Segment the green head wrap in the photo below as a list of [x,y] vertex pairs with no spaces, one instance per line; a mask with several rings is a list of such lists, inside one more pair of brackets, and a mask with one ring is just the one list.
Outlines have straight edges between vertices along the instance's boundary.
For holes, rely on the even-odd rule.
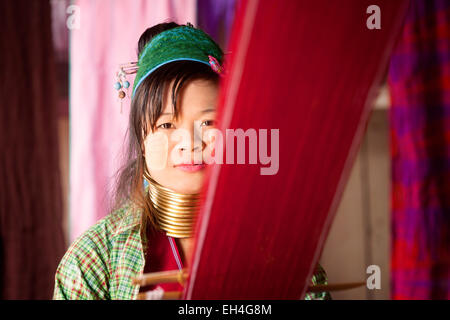
[[138,60],[138,70],[134,81],[133,92],[133,97],[136,90],[145,78],[155,70],[161,66],[174,61],[197,61],[211,66],[214,71],[220,73],[223,57],[223,53],[219,46],[203,31],[189,25],[174,28],[163,32],[157,35],[149,42],[141,53]]

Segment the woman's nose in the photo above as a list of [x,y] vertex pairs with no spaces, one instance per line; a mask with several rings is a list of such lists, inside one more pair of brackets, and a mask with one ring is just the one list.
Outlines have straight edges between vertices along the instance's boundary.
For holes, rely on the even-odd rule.
[[[201,129],[196,127],[195,122],[192,122],[190,125],[185,128],[189,132],[190,142],[191,151],[194,152],[199,152],[204,150],[206,146],[206,144],[203,140],[202,133]],[[180,151],[187,151],[189,147],[186,145],[181,145]]]
[[[203,140],[198,141],[192,140],[191,143],[191,151],[193,152],[197,152],[205,150],[206,144]],[[186,145],[182,145],[181,147],[180,145],[180,150],[182,151],[186,151],[189,149]]]

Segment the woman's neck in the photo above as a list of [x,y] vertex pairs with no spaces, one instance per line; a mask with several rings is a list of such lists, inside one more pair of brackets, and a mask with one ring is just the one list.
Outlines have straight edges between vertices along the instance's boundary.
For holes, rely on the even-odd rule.
[[166,232],[167,235],[176,238],[188,238],[192,237],[194,227],[198,208],[200,204],[200,194],[192,194],[188,195],[175,192],[159,184],[147,174],[143,175],[149,183],[148,197],[152,206],[152,211],[159,228]]

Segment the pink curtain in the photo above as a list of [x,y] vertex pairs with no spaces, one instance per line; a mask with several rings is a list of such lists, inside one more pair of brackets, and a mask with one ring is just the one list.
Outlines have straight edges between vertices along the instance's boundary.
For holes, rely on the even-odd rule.
[[[79,29],[71,29],[70,40],[70,193],[69,241],[71,242],[94,223],[108,213],[108,191],[112,186],[113,176],[120,164],[120,154],[127,125],[129,106],[129,100],[125,99],[122,114],[120,110],[120,103],[117,97],[117,91],[113,88],[115,72],[119,64],[136,60],[137,43],[140,35],[147,28],[155,24],[169,20],[181,23],[196,23],[196,2],[192,0],[181,1],[163,0],[148,1],[144,0],[96,1],[87,0],[78,0],[73,2],[75,11],[70,16],[79,20]],[[75,27],[77,27],[77,21],[71,20]]]

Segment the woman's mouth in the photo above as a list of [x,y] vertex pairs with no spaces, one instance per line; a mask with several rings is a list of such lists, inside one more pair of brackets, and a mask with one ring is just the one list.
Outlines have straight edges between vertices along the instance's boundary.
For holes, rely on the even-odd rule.
[[201,164],[185,164],[187,163],[183,164],[175,165],[174,167],[181,170],[185,172],[196,172],[205,168],[206,166],[207,165],[203,163]]

